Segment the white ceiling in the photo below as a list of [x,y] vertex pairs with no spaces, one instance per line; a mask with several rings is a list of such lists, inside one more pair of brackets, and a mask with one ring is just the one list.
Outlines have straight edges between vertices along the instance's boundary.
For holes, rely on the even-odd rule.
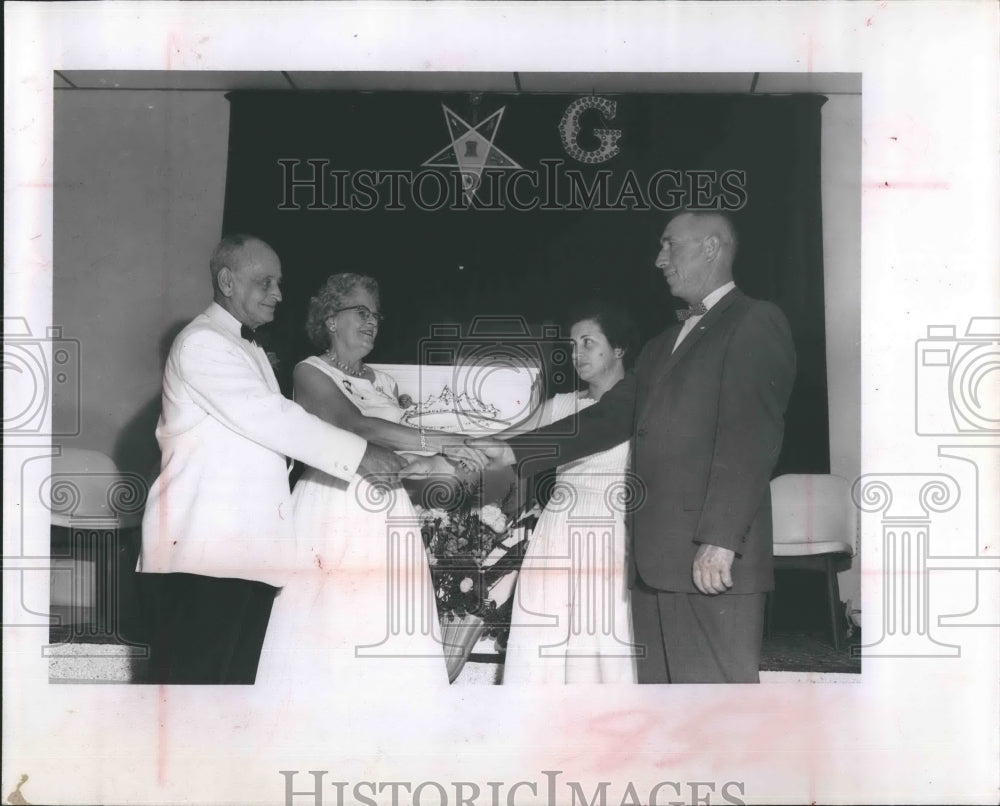
[[861,73],[453,73],[430,72],[323,72],[135,71],[104,71],[64,70],[54,72],[54,87],[63,90],[160,90],[223,91],[249,89],[272,90],[399,90],[497,92],[577,92],[726,93],[784,94],[790,93],[861,94]]

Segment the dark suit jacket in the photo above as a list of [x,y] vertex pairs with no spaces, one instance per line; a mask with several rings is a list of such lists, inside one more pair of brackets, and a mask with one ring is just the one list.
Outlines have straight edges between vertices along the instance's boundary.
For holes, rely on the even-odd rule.
[[773,587],[772,535],[769,481],[780,452],[784,429],[784,414],[796,371],[794,349],[787,321],[775,304],[750,299],[735,289],[715,304],[672,354],[680,326],[675,324],[645,345],[633,370],[595,405],[580,412],[569,430],[565,421],[510,440],[522,472],[535,472],[608,448],[631,437],[633,472],[644,489],[631,517],[631,569],[647,585],[658,590],[695,593],[691,568],[698,544],[707,543],[735,550],[732,593],[763,592]]

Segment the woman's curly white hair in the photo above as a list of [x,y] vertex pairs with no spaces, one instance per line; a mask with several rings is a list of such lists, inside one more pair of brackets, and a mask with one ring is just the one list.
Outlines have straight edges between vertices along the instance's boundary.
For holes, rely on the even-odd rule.
[[329,334],[326,328],[326,320],[339,308],[344,307],[345,298],[358,287],[368,291],[379,303],[380,297],[378,282],[370,276],[352,273],[341,273],[330,276],[315,296],[311,297],[306,320],[306,331],[310,339],[319,350],[329,349],[330,341]]

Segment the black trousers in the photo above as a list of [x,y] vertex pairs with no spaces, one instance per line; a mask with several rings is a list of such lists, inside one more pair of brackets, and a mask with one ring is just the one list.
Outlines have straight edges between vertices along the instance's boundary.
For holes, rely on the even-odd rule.
[[646,648],[645,656],[637,660],[638,683],[758,683],[762,641],[765,593],[710,595],[666,592],[652,589],[635,580],[631,592],[631,602],[634,642]]
[[216,578],[184,573],[140,575],[145,598],[150,649],[149,674],[145,682],[171,684],[253,684],[274,598],[278,589],[261,582],[230,578]]

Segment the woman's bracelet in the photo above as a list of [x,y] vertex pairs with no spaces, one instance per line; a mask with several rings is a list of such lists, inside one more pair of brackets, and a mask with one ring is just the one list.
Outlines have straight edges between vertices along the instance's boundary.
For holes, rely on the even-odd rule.
[[424,428],[422,426],[419,430],[419,448],[421,451],[425,451],[428,449],[427,442],[427,436]]

